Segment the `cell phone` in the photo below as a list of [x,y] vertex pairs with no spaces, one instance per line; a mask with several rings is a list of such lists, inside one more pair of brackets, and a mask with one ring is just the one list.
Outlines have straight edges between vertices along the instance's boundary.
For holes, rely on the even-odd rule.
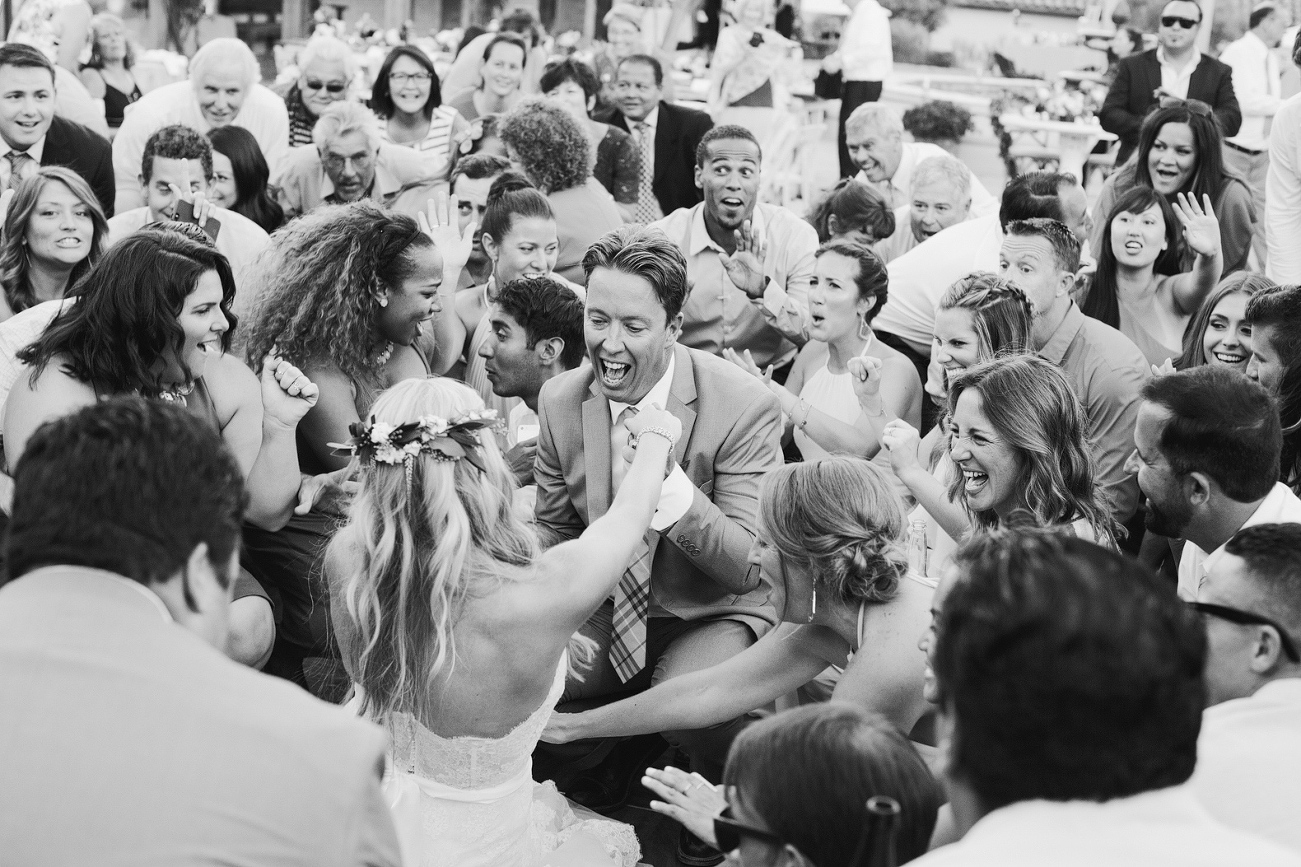
[[762,34],[756,31],[752,36],[749,42],[751,47],[758,47],[764,44],[764,38]]
[[[181,222],[186,222],[198,225],[192,202],[181,200],[177,205],[175,211],[175,219]],[[209,217],[201,228],[205,231],[215,243],[222,224],[213,217]]]

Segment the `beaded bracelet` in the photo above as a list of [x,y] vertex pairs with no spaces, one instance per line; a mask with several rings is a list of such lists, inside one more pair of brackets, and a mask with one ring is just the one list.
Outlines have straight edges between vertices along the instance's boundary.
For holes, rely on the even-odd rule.
[[665,476],[667,477],[671,472],[674,465],[675,442],[672,432],[665,428],[656,426],[645,428],[633,438],[632,445],[635,451],[640,441],[641,437],[647,434],[656,434],[666,439],[669,444],[669,449],[666,464]]

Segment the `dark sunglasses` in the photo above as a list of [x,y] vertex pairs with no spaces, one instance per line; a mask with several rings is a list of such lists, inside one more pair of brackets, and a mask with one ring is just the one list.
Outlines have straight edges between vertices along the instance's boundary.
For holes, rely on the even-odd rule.
[[1179,16],[1163,16],[1159,19],[1162,27],[1173,27],[1178,26],[1184,29],[1191,29],[1197,27],[1201,21],[1186,18]]
[[1204,117],[1213,117],[1213,109],[1208,103],[1195,99],[1180,99],[1176,97],[1163,97],[1160,101],[1160,108],[1183,108],[1193,114]]
[[1202,614],[1240,625],[1258,625],[1271,627],[1278,633],[1280,645],[1287,658],[1295,663],[1301,662],[1301,656],[1295,643],[1286,630],[1276,621],[1266,617],[1229,606],[1200,602],[1189,602],[1192,608]]
[[[867,801],[868,820],[864,824],[850,863],[856,867],[872,867],[871,863],[879,847],[874,837],[877,832],[887,835],[892,846],[896,822],[901,810],[899,803],[893,798],[886,796],[874,796]],[[740,847],[742,837],[757,839],[774,846],[781,847],[788,845],[784,840],[770,832],[741,823],[733,818],[731,808],[729,807],[713,819],[715,836],[718,847],[722,852],[730,852]]]
[[305,88],[314,91],[323,89],[332,94],[338,94],[344,92],[347,86],[346,84],[337,82],[331,82],[327,83],[319,81],[307,80],[304,85]]

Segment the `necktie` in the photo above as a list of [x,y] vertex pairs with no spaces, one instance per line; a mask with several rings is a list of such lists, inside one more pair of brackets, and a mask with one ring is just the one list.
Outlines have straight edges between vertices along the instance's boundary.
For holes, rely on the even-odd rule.
[[654,133],[650,126],[644,122],[637,122],[635,126],[641,160],[640,165],[638,199],[634,214],[637,223],[646,224],[653,222],[660,217],[660,210],[653,191],[653,169],[652,164],[654,141]]
[[[659,538],[658,533],[649,529],[634,551],[629,565],[621,577],[614,596],[610,661],[621,681],[625,683],[643,669],[646,663],[646,630],[650,599],[650,581],[653,552]],[[638,412],[636,407],[630,406],[623,410],[612,432],[612,491],[617,492],[628,467],[622,456],[622,448],[627,436],[627,421]]]
[[5,154],[11,168],[7,188],[16,191],[26,177],[30,166],[34,163],[33,158],[25,152],[11,150]]

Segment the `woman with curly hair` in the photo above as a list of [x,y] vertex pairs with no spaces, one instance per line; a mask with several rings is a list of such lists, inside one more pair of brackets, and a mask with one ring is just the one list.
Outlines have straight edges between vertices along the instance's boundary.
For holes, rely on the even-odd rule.
[[956,470],[950,477],[949,500],[966,508],[974,531],[1000,526],[1015,513],[1026,513],[1039,527],[1068,526],[1080,537],[1115,549],[1118,531],[1104,493],[1096,483],[1096,465],[1088,445],[1086,418],[1072,387],[1058,367],[1034,355],[1025,354],[995,359],[969,368],[952,379],[949,391],[949,456]]
[[591,175],[591,147],[586,134],[564,108],[540,99],[530,99],[502,118],[500,134],[511,160],[548,198],[556,215],[560,247],[555,271],[570,282],[587,285],[581,264],[583,256],[594,242],[622,224],[623,220],[610,195]]
[[[884,265],[868,247],[852,241],[835,240],[822,245],[817,252],[816,277],[809,294],[811,319],[810,340],[799,352],[784,386],[771,380],[770,372],[761,372],[749,356],[726,347],[723,356],[764,381],[780,401],[789,432],[806,460],[834,453],[874,458],[881,449],[880,437],[886,423],[899,417],[919,426],[924,393],[915,366],[904,354],[876,340],[870,323],[887,301],[888,275]],[[877,391],[871,400],[859,400],[854,383],[870,368]]]
[[[228,261],[211,246],[161,225],[137,231],[111,248],[78,286],[76,298],[18,358],[28,367],[13,386],[5,405],[3,430],[6,463],[15,466],[32,434],[46,422],[110,396],[132,394],[179,403],[219,432],[243,469],[250,499],[245,518],[254,525],[273,530],[287,521],[300,489],[294,429],[316,401],[316,387],[296,368],[270,352],[261,361],[261,381],[236,357],[228,353],[236,318],[229,312],[235,289]],[[242,572],[231,611],[233,638],[226,652],[245,664],[261,665],[270,654],[275,628],[269,598],[256,581]]]
[[757,533],[748,562],[786,590],[781,624],[745,651],[720,664],[665,681],[630,698],[575,714],[553,714],[541,739],[556,744],[579,739],[705,728],[748,713],[814,681],[830,665],[844,668],[830,697],[882,714],[901,731],[910,731],[928,707],[923,697],[925,662],[917,641],[928,629],[934,584],[907,569],[905,509],[887,473],[871,463],[845,456],[786,465],[769,473],[762,482]]
[[49,166],[41,168],[21,185],[9,204],[0,241],[0,285],[4,289],[0,305],[0,322],[37,303],[62,298],[100,258],[106,245],[108,225],[97,199],[90,187],[78,174],[64,167]]
[[[347,442],[351,425],[368,418],[373,402],[382,391],[402,380],[426,377],[431,371],[418,341],[427,322],[437,313],[444,265],[433,239],[410,217],[366,201],[310,212],[279,230],[245,282],[256,298],[245,355],[254,366],[273,349],[298,366],[319,386],[320,398],[298,425],[297,469],[311,477],[346,469],[350,459],[330,444]],[[328,631],[328,601],[319,582],[319,553],[337,524],[341,506],[338,485],[322,485],[323,503],[312,503],[316,487],[304,497],[300,511],[279,532],[245,531],[245,552],[250,571],[283,599],[277,648],[268,669],[304,684],[303,658],[335,655]]]
[[870,185],[859,182],[853,177],[842,178],[822,199],[815,203],[806,220],[817,230],[820,244],[840,238],[870,246],[893,235],[896,227],[895,215],[879,191]]

